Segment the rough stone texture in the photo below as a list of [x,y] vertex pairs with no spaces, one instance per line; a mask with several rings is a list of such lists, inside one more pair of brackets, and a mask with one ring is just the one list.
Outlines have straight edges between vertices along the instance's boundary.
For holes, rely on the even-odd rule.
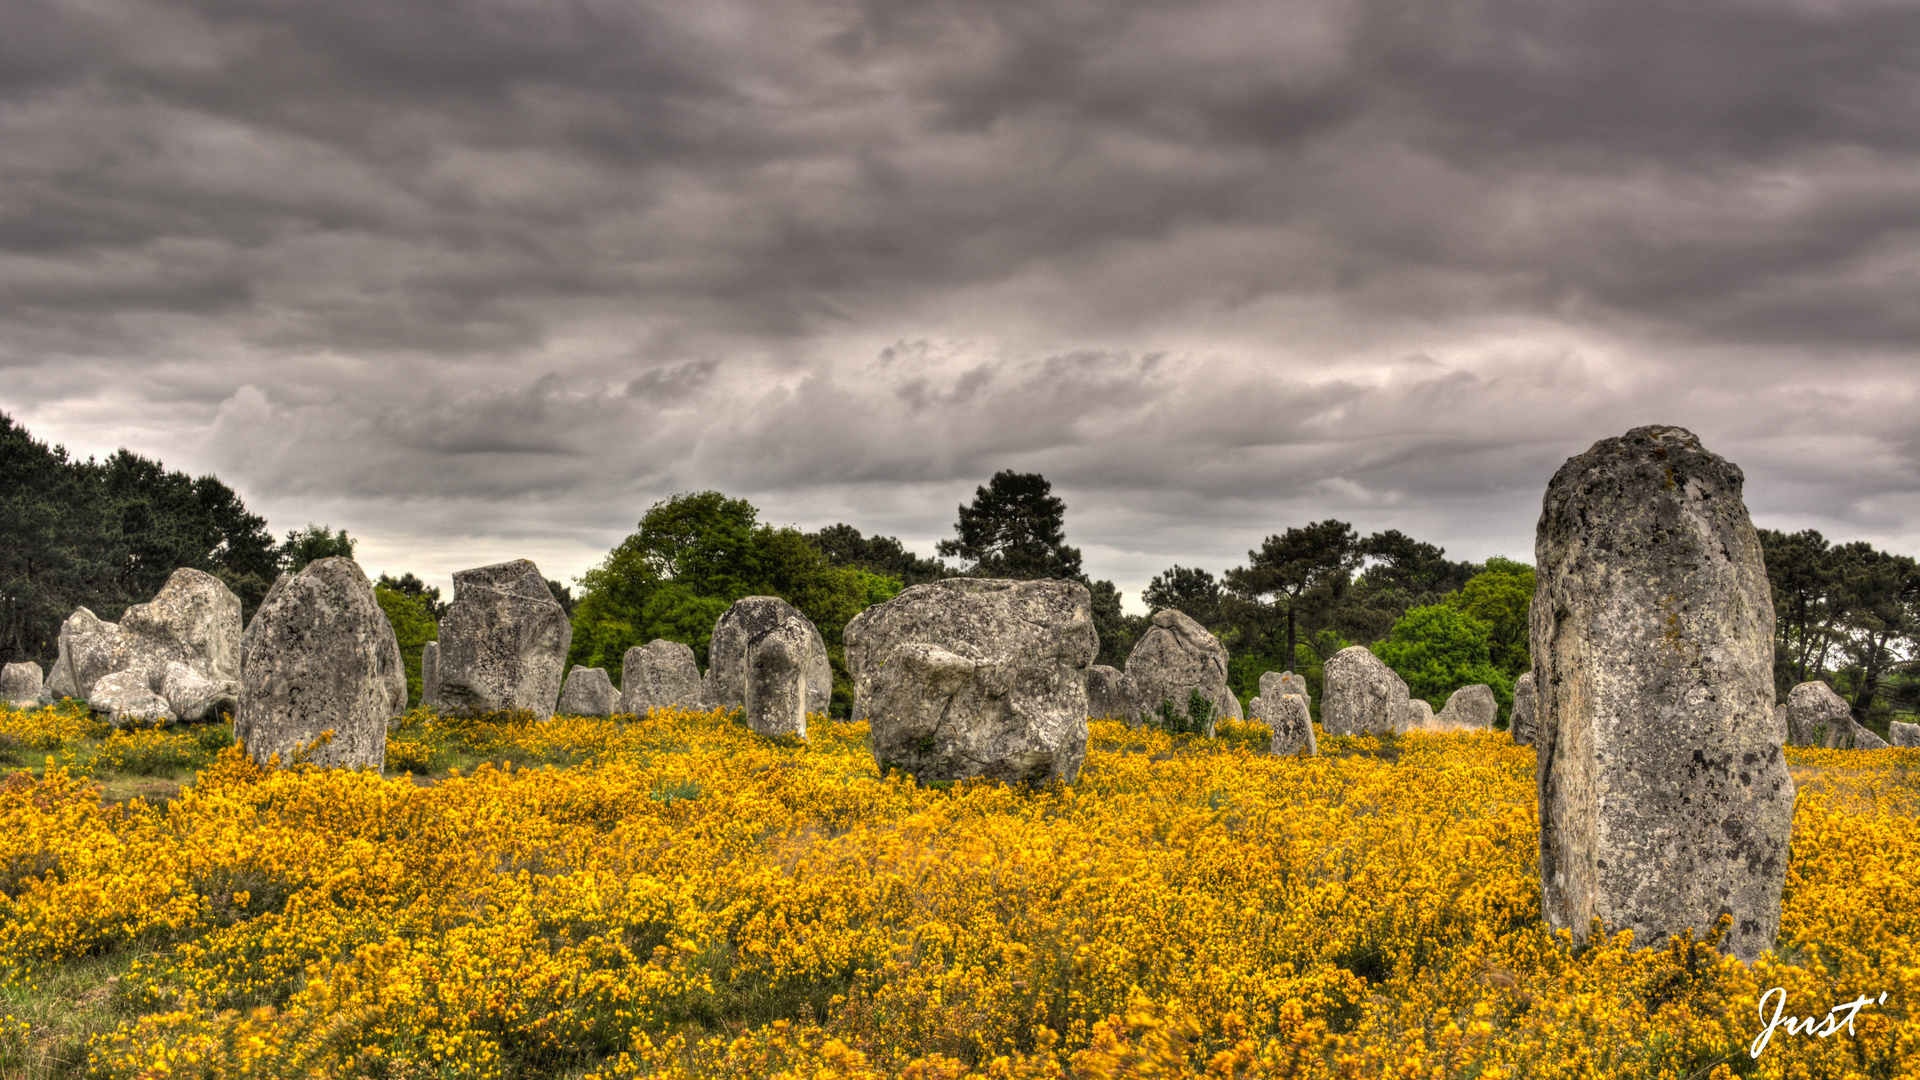
[[797,612],[748,643],[743,715],[748,727],[761,735],[805,737],[810,700],[815,697],[810,673],[823,649],[817,645],[818,630]]
[[35,661],[7,663],[0,671],[0,701],[11,703],[20,708],[28,708],[38,704],[45,690],[42,671]]
[[1788,744],[1808,747],[1876,749],[1887,745],[1877,735],[1860,726],[1853,718],[1850,706],[1823,681],[1808,681],[1793,687],[1783,708],[1786,719]]
[[429,640],[423,646],[421,666],[422,689],[421,708],[437,705],[439,644],[437,640]]
[[1104,665],[1090,665],[1087,670],[1088,716],[1093,719],[1107,719],[1122,720],[1133,726],[1139,723],[1131,681],[1123,670]]
[[312,752],[311,761],[324,766],[383,768],[388,719],[404,707],[404,681],[398,706],[394,700],[392,668],[399,658],[394,633],[376,600],[372,585],[354,561],[336,557],[316,560],[268,595],[248,627],[241,644],[242,693],[234,733],[255,761],[264,763],[276,754],[284,766],[328,729],[335,733],[330,743]]
[[116,665],[121,635],[118,624],[101,620],[84,606],[76,609],[63,623],[58,640],[58,652],[51,690],[59,696],[85,701],[90,699],[93,685],[97,680],[119,669]]
[[214,683],[233,683],[239,676],[239,645],[242,634],[241,601],[220,579],[190,567],[176,570],[150,602],[129,606],[119,620],[120,642],[115,659],[116,670],[145,672],[150,682],[160,681],[170,663],[181,662]]
[[1312,726],[1307,697],[1285,691],[1290,684],[1282,673],[1266,672],[1260,678],[1260,695],[1254,699],[1258,704],[1257,718],[1266,724],[1273,733],[1270,750],[1274,755],[1290,755],[1304,751],[1308,755],[1317,754],[1317,740]]
[[558,699],[573,628],[534,562],[522,559],[454,573],[454,600],[440,626],[436,701],[441,711],[466,716],[507,709],[526,709],[543,721],[551,716]]
[[891,600],[867,609],[849,622],[845,634],[847,662],[856,687],[856,714],[869,720],[876,763],[901,767],[923,782],[987,777],[1007,782],[1075,781],[1086,750],[1088,705],[1086,672],[1098,648],[1088,589],[1077,582],[954,578],[910,587]]
[[666,708],[700,709],[706,706],[706,692],[693,650],[684,643],[655,639],[646,645],[629,648],[623,659],[619,712],[643,716],[649,709]]
[[1897,748],[1913,748],[1920,747],[1920,724],[1893,721],[1890,726],[1890,745]]
[[408,692],[404,662],[399,646],[395,630],[382,611],[381,625],[385,628],[378,645],[380,674],[384,682],[387,695],[387,713],[390,718],[403,716],[407,710]]
[[[1278,680],[1275,684],[1277,694],[1292,694],[1304,698],[1311,706],[1311,696],[1305,678],[1290,671],[1279,673]],[[1267,685],[1263,674],[1261,686]]]
[[1536,735],[1534,675],[1531,671],[1522,674],[1515,684],[1514,699],[1510,715],[1510,733],[1516,745],[1532,745]]
[[215,682],[184,661],[169,662],[161,677],[156,691],[165,699],[178,719],[189,722],[219,719],[220,706],[237,706],[237,681]]
[[[713,707],[736,708],[744,706],[751,643],[794,617],[813,626],[796,608],[780,597],[747,597],[733,603],[717,620],[709,647],[708,704]],[[807,660],[807,711],[825,713],[831,701],[832,673],[824,641],[815,627]]]
[[119,727],[174,721],[178,719],[166,700],[151,687],[149,673],[142,671],[115,671],[94,681],[88,700],[89,709],[105,716],[112,725]]
[[1322,725],[1329,735],[1352,735],[1400,731],[1410,692],[1404,680],[1364,646],[1353,646],[1342,650],[1326,661],[1323,680]]
[[557,703],[556,712],[562,715],[593,716],[611,716],[619,699],[604,668],[589,668],[576,665],[569,672]]
[[1464,727],[1491,730],[1497,716],[1498,708],[1497,698],[1490,686],[1483,684],[1475,684],[1458,689],[1450,695],[1442,710],[1434,718],[1439,727]]
[[1586,943],[1592,918],[1611,929],[1632,929],[1636,947],[1657,947],[1685,929],[1704,937],[1724,911],[1734,918],[1722,948],[1750,963],[1775,943],[1795,794],[1772,709],[1773,608],[1759,543],[1742,499],[1743,473],[1681,428],[1647,426],[1599,443],[1563,465],[1546,490],[1536,541],[1537,590],[1530,609],[1535,677],[1543,910],[1551,927],[1569,929],[1578,945]]
[[1157,715],[1163,703],[1170,703],[1180,716],[1187,716],[1190,696],[1196,689],[1215,707],[1215,716],[1208,722],[1205,734],[1211,738],[1218,718],[1239,716],[1239,705],[1228,686],[1228,652],[1219,639],[1186,614],[1172,608],[1153,613],[1150,627],[1133,648],[1126,661],[1126,674],[1131,682],[1137,709],[1149,715]]
[[1403,706],[1395,728],[1396,733],[1402,734],[1412,730],[1437,730],[1439,725],[1436,715],[1429,702],[1421,698],[1410,698]]

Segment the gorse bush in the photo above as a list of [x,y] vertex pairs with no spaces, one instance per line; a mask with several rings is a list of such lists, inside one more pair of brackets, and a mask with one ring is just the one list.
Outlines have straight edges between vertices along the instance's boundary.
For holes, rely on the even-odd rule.
[[[1488,733],[1323,739],[1319,758],[1271,758],[1255,724],[1222,721],[1219,741],[1095,721],[1079,784],[1028,790],[969,782],[938,791],[874,770],[863,726],[810,718],[810,742],[759,740],[727,714],[662,711],[646,717],[448,722],[413,713],[391,747],[514,761],[462,769],[425,786],[363,772],[258,768],[229,749],[163,809],[137,801],[107,807],[86,780],[58,767],[0,782],[0,1069],[11,1076],[48,1034],[25,1003],[65,974],[119,964],[87,1069],[101,1080],[142,1077],[1076,1077],[1894,1077],[1920,1075],[1919,979],[1919,751],[1789,751],[1801,784],[1779,951],[1750,967],[1688,942],[1638,952],[1619,934],[1577,955],[1540,920],[1532,750]],[[1762,995],[1779,986],[1799,1014],[1887,991],[1849,1030],[1825,1039],[1776,1032],[1761,1059],[1750,1058]],[[529,764],[552,756],[583,762],[572,769]]]

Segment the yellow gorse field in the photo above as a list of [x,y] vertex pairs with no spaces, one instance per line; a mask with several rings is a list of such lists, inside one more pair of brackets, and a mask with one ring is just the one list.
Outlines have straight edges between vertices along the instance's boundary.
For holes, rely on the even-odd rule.
[[[113,735],[86,753],[59,752],[86,722],[55,709],[0,714],[0,737],[50,752],[43,777],[17,772],[0,785],[0,1010],[77,964],[135,955],[109,989],[128,1019],[93,1037],[87,1069],[96,1077],[1282,1077],[1920,1077],[1920,894],[1920,751],[1789,751],[1801,784],[1779,951],[1751,968],[1690,942],[1636,952],[1622,935],[1575,956],[1540,920],[1532,751],[1494,733],[1323,740],[1320,758],[1270,758],[1260,726],[1222,723],[1220,740],[1189,740],[1097,720],[1079,784],[1031,791],[975,783],[928,789],[875,771],[861,726],[811,717],[809,743],[763,740],[721,712],[454,724],[417,712],[393,733],[389,764],[419,767],[448,748],[567,766],[480,767],[430,782],[304,767],[263,771],[229,748],[167,804],[104,803],[85,773],[111,754],[191,754],[194,735],[170,730]],[[1791,1016],[1886,993],[1830,1037],[1776,1030],[1756,1060],[1762,996],[1780,986]],[[1,1014],[0,1043],[15,1061],[36,1036],[31,1018]]]

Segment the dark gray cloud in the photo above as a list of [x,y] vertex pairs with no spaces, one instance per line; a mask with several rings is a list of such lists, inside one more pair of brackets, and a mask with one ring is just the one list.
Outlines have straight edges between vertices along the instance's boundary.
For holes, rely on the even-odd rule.
[[431,573],[524,553],[569,576],[606,551],[656,498],[709,485],[754,498],[770,519],[813,527],[843,519],[930,548],[975,486],[1000,467],[1043,470],[1069,500],[1069,533],[1096,570],[1133,589],[1171,562],[1224,569],[1269,531],[1330,515],[1434,538],[1460,555],[1525,554],[1543,483],[1563,458],[1639,422],[1682,423],[1745,467],[1757,517],[1920,552],[1920,6],[1892,0],[1312,0],[1284,5],[1248,0],[785,0],[769,3],[15,0],[0,56],[0,409],[84,453],[125,445],[230,480],[282,530],[313,520],[351,527],[375,566]]

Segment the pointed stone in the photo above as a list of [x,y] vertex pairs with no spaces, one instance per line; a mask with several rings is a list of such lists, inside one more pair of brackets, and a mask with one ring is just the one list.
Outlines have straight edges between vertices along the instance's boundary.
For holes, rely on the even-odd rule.
[[758,596],[737,600],[717,619],[709,647],[709,706],[729,709],[744,707],[751,644],[794,618],[811,627],[806,662],[807,691],[806,710],[824,714],[831,703],[832,672],[823,637],[803,613],[780,597]]

